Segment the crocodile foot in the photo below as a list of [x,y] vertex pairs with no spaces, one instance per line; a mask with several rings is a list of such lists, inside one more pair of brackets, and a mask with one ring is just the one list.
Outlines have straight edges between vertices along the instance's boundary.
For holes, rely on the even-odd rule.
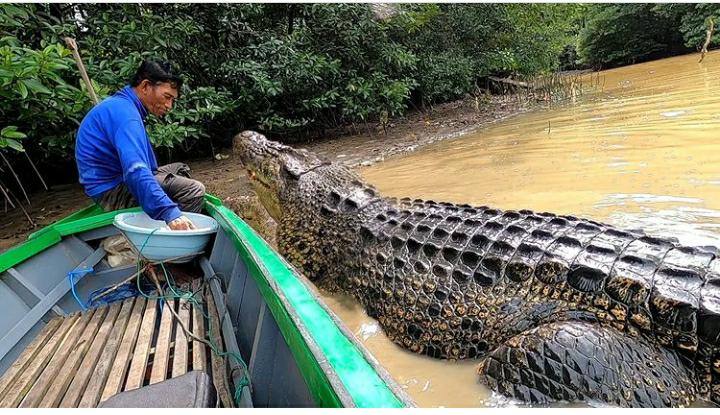
[[623,407],[669,407],[688,406],[696,397],[696,385],[674,352],[661,348],[639,337],[633,337],[610,328],[590,323],[569,321],[546,324],[525,332],[510,339],[487,356],[477,369],[483,381],[493,389],[506,396],[533,404],[546,404],[558,401],[598,401]]

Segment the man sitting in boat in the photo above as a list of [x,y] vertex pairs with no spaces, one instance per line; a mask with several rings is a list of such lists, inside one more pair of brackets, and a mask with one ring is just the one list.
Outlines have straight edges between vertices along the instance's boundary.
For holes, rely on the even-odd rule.
[[143,62],[129,84],[91,109],[84,118],[77,133],[75,153],[80,182],[83,186],[86,194],[107,211],[121,209],[139,205],[153,219],[165,221],[170,229],[177,230],[195,229],[193,224],[181,211],[201,212],[206,187],[200,182],[189,178],[187,164],[175,163],[159,167],[145,128],[144,120],[149,113],[162,118],[170,110],[179,93],[183,80],[173,72],[170,63],[149,61]]

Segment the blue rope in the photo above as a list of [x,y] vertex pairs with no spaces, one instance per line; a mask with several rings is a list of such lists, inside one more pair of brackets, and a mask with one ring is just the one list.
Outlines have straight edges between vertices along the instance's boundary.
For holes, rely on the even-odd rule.
[[68,272],[67,275],[72,295],[80,306],[83,311],[87,311],[88,307],[79,297],[75,289],[75,277],[81,277],[87,274],[94,271],[93,267],[86,267],[82,268],[77,268]]
[[[124,300],[128,298],[135,297],[140,293],[134,282],[130,281],[119,286],[114,290],[99,297],[97,296],[108,288],[107,287],[103,287],[92,292],[89,297],[90,299],[88,306],[92,308],[110,304],[115,302]],[[144,289],[150,289],[152,284],[145,282],[145,286]]]

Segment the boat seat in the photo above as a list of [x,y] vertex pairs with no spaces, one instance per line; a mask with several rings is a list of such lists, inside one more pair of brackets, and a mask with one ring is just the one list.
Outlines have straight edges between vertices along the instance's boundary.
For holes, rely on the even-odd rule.
[[[208,313],[204,306],[207,302],[191,302],[184,299],[161,301],[155,298],[135,297],[83,312],[52,319],[26,348],[0,379],[0,407],[96,407],[113,396],[123,392],[139,390],[145,386],[159,384],[168,379],[178,378],[192,371],[211,374],[213,380],[223,382],[215,378],[225,369],[218,367],[217,374],[213,374],[211,351],[205,343],[189,339],[169,310],[172,306],[186,328],[199,337],[205,338],[210,321],[217,321],[216,310],[212,304],[212,313]],[[196,380],[194,404],[209,404],[205,394],[209,393],[210,382]],[[152,388],[137,397],[176,385],[186,390],[187,378],[157,388]],[[200,287],[200,282],[195,279],[191,288],[195,293]],[[113,405],[126,399],[118,397],[107,405]],[[186,399],[178,402],[187,403],[191,396],[187,395]],[[206,300],[210,290],[205,290]]]
[[192,371],[183,375],[155,384],[142,387],[142,388],[123,392],[113,396],[99,405],[100,408],[207,408],[214,407],[216,402],[216,393],[208,374],[202,371]]

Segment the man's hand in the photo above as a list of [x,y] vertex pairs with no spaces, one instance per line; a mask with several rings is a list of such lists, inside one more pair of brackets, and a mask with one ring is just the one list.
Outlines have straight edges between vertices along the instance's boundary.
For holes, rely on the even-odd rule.
[[166,225],[172,230],[191,230],[196,229],[194,225],[190,219],[183,215],[173,220]]

